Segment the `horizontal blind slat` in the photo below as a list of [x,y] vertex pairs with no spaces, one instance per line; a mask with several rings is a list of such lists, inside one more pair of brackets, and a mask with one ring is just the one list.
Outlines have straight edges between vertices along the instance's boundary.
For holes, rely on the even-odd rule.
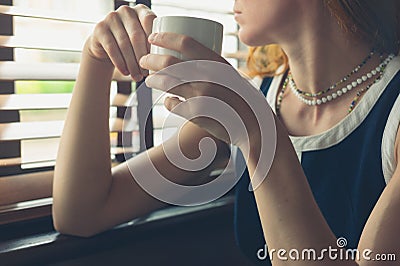
[[238,37],[238,33],[239,35],[238,31],[234,31],[236,32],[225,32],[224,35],[227,36],[231,36]]
[[[0,62],[0,80],[72,80],[72,81],[76,79],[79,67],[79,64],[75,63],[29,63],[7,62]],[[124,76],[115,70],[114,74],[113,79],[117,81],[133,81],[129,76]]]
[[[58,94],[12,94],[0,95],[0,110],[39,110],[60,109],[64,109],[68,108],[71,100],[72,94],[66,93],[60,93]],[[120,107],[135,106],[135,104],[130,104],[128,95],[120,94],[116,94],[114,98],[111,101],[111,107]]]
[[0,167],[15,166],[21,165],[22,161],[22,158],[18,157],[16,158],[12,158],[0,159]]
[[57,38],[36,39],[30,38],[26,38],[23,36],[0,36],[0,47],[17,48],[33,49],[40,50],[53,50],[58,51],[77,52],[81,52],[82,48],[82,43],[66,42]]
[[137,101],[135,100],[135,96],[134,94],[130,96],[125,94],[119,93],[114,96],[114,97],[111,101],[111,105],[117,107],[124,107],[137,106]]
[[0,110],[23,110],[46,109],[63,109],[68,108],[69,104],[71,100],[71,94],[23,94],[19,95],[0,95]]
[[0,140],[5,141],[26,139],[47,138],[60,136],[65,121],[46,121],[44,122],[30,122],[10,123],[6,123],[0,124]]
[[[0,141],[22,140],[27,139],[31,139],[50,138],[62,136],[61,135],[64,124],[64,121],[42,121],[38,122],[26,122],[4,123],[0,123]],[[110,119],[110,132],[129,132],[137,130],[136,126],[129,123],[124,123],[122,118],[116,118],[114,119]]]
[[119,154],[130,153],[137,152],[134,147],[111,147],[111,151],[110,149],[111,154],[115,154],[115,155]]
[[232,58],[240,60],[246,60],[248,55],[248,52],[246,51],[237,51],[239,52],[231,53],[224,53],[224,57],[228,58]]
[[[16,175],[12,175],[5,177],[0,177],[0,203],[2,206],[3,211],[5,207],[3,206],[15,203],[18,204],[25,201],[37,199],[51,196],[51,191],[53,175],[53,171],[43,171],[45,172]],[[29,188],[30,193],[26,193],[26,188]]]
[[35,9],[25,8],[14,6],[10,6],[0,5],[0,14],[15,16],[27,17],[53,20],[69,22],[85,23],[94,24],[99,18],[92,18],[76,16],[62,14],[62,13],[49,10]]
[[0,171],[2,167],[8,167],[13,166],[20,167],[23,165],[31,164],[35,164],[37,168],[38,167],[46,167],[53,166],[55,165],[55,156],[53,156],[54,158],[47,160],[38,159],[33,161],[27,160],[23,160],[22,158],[18,157],[19,158],[14,158],[0,159]]

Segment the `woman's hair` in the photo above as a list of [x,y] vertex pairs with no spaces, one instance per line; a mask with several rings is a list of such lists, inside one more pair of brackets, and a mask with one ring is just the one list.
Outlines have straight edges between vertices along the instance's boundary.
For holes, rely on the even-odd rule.
[[[331,13],[337,20],[343,31],[351,34],[355,37],[369,43],[378,52],[399,54],[400,41],[400,0],[324,0],[325,4]],[[261,76],[274,76],[279,66],[284,65],[283,72],[287,70],[288,66],[288,60],[286,55],[280,47],[276,44],[258,47],[250,47],[247,59],[248,74],[253,77],[258,75]]]

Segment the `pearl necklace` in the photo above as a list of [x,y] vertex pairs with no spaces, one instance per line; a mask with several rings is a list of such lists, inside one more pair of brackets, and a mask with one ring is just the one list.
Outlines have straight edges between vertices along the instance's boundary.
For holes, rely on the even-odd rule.
[[[333,100],[345,94],[380,73],[382,69],[384,69],[391,60],[393,59],[394,55],[390,54],[387,58],[380,63],[380,65],[373,69],[368,73],[358,78],[354,81],[350,83],[346,86],[334,92],[327,96],[325,96],[320,99],[309,99],[304,97],[299,91],[296,84],[293,79],[293,78],[290,72],[288,74],[287,80],[290,87],[292,91],[297,97],[300,100],[307,105],[312,106],[324,104]],[[315,95],[311,97],[316,97]]]
[[[361,82],[370,79],[378,73],[377,71],[379,68],[379,75],[374,81],[367,85],[365,89],[360,89],[350,105],[348,112],[349,114],[353,110],[358,100],[364,92],[366,92],[370,87],[376,83],[382,78],[384,70],[391,60],[395,57],[394,54],[390,54],[384,61],[382,61],[378,67],[374,69],[369,73],[361,77]],[[283,84],[277,100],[276,107],[276,114],[280,117],[280,110],[283,98],[283,96],[289,82],[290,71],[288,75]],[[328,102],[347,92],[348,88],[346,87],[341,90],[337,90],[336,95],[334,93],[326,97],[326,102]],[[354,82],[351,83],[353,89],[353,84],[355,88],[358,85],[359,79],[357,79],[357,84],[354,84]],[[332,98],[328,97],[331,96]]]
[[375,53],[374,50],[371,50],[371,51],[365,59],[358,65],[348,74],[344,77],[338,82],[337,82],[326,89],[319,91],[316,93],[312,93],[300,90],[301,89],[296,88],[296,91],[300,94],[309,97],[316,97],[324,94],[331,90],[335,89],[338,86],[342,84],[348,80],[351,76],[359,71],[371,58],[374,54]]

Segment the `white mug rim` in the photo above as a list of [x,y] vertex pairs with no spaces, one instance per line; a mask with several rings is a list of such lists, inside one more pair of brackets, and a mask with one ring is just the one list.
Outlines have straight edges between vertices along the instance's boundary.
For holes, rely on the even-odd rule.
[[175,18],[186,19],[190,19],[203,21],[210,22],[217,24],[222,27],[224,26],[219,22],[214,20],[213,20],[205,18],[196,17],[192,16],[187,16],[171,15],[166,15],[164,16],[156,17],[155,20],[169,19],[169,18],[173,19]]

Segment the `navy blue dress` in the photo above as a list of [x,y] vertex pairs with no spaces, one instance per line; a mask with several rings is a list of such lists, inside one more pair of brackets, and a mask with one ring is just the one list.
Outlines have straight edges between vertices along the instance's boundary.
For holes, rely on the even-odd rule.
[[[356,248],[364,226],[374,206],[386,185],[382,169],[381,143],[387,119],[394,103],[400,92],[400,74],[397,70],[385,79],[381,92],[370,92],[377,97],[363,96],[371,99],[358,108],[361,110],[354,109],[348,116],[353,116],[350,120],[358,120],[355,126],[350,126],[345,123],[337,125],[328,135],[304,140],[299,137],[293,140],[296,151],[300,148],[298,155],[316,201],[331,229],[337,237],[345,237],[348,242],[347,248]],[[235,221],[235,233],[237,242],[243,252],[256,264],[269,265],[269,259],[261,260],[257,259],[257,251],[265,246],[265,242],[253,193],[248,191],[249,177],[247,169],[239,181],[236,188]],[[261,86],[261,89],[266,96],[271,84],[271,78],[265,78]],[[364,112],[364,116],[357,113]]]

